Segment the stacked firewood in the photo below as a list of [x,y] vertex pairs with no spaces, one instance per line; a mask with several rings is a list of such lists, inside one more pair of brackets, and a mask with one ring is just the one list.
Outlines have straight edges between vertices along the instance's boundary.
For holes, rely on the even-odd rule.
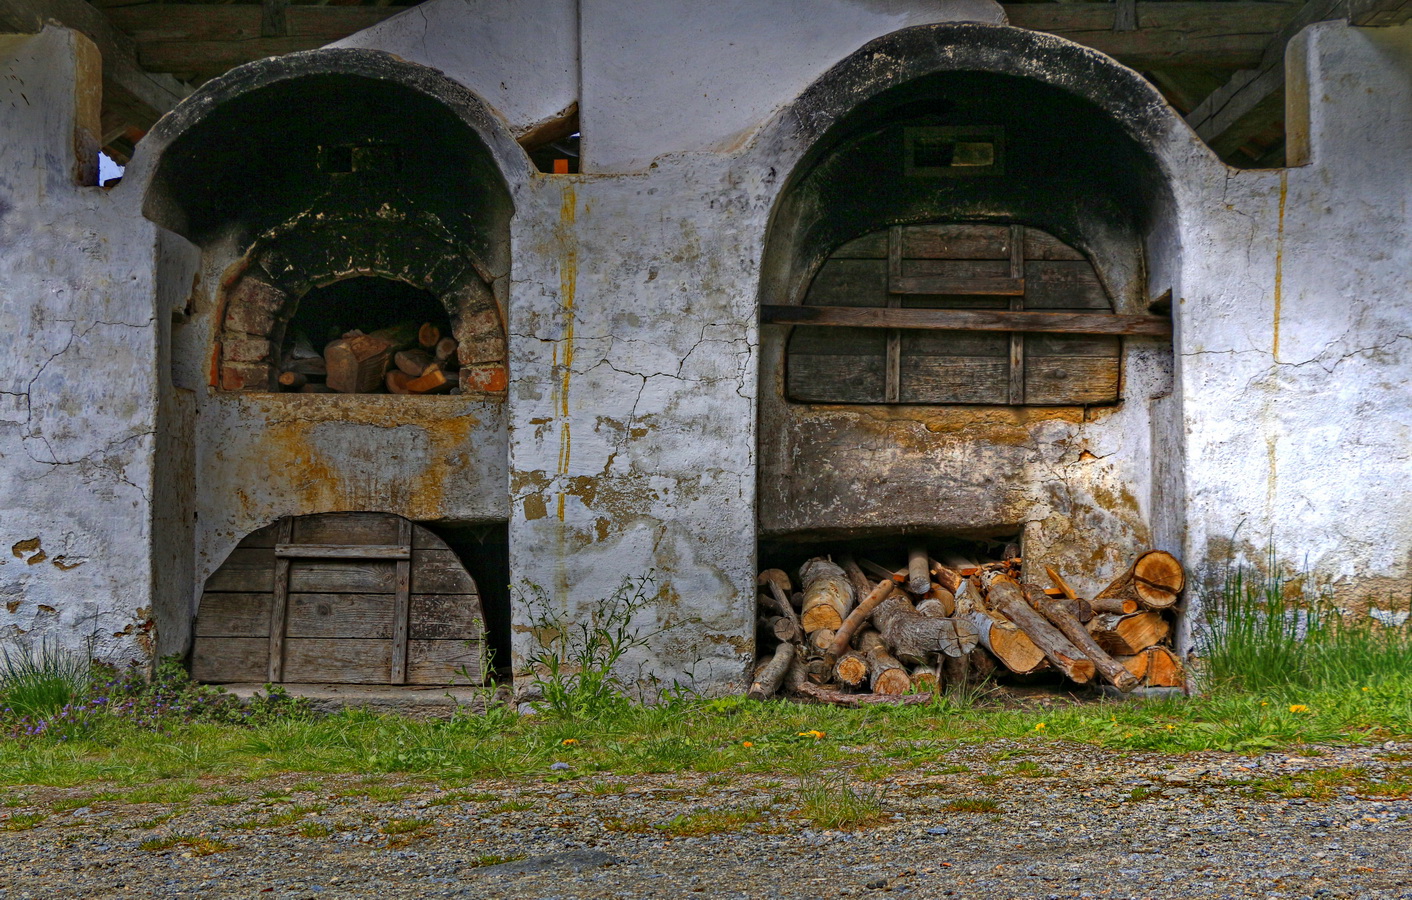
[[296,336],[283,355],[278,380],[281,390],[305,393],[362,393],[429,394],[457,392],[458,343],[434,324],[408,321],[367,333],[357,329],[343,333],[327,344],[320,354],[304,336]]
[[944,553],[945,563],[932,558],[924,545],[910,547],[907,566],[895,571],[854,555],[808,559],[799,569],[799,591],[783,569],[767,569],[759,575],[762,660],[749,695],[762,700],[781,690],[802,698],[848,706],[880,702],[922,702],[938,689],[1007,673],[1024,676],[1052,670],[1080,686],[1102,680],[1125,692],[1141,686],[1176,687],[1184,684],[1182,665],[1171,647],[1172,622],[1168,617],[1184,585],[1184,569],[1173,555],[1154,549],[1140,554],[1126,572],[1090,600],[1079,596],[1053,567],[1044,568],[1053,586],[1046,588],[1022,581],[1020,558],[980,562]]

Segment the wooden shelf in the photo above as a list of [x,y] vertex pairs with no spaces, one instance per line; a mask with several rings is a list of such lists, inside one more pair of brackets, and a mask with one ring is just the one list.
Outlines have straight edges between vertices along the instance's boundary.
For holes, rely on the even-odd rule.
[[1171,319],[1150,315],[1124,315],[1108,313],[1053,313],[1024,310],[974,310],[762,305],[760,322],[767,324],[958,331],[1170,336],[1172,332]]

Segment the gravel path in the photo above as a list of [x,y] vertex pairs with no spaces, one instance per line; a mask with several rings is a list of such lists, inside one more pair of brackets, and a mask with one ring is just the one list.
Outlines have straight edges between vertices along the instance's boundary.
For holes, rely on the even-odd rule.
[[[1005,898],[1224,897],[1412,898],[1412,800],[1375,795],[1404,792],[1412,745],[1323,750],[1313,756],[1267,756],[1123,754],[1055,743],[1034,747],[1003,744],[956,749],[943,761],[897,776],[886,783],[885,821],[853,832],[819,830],[800,818],[797,778],[699,774],[480,782],[451,792],[411,780],[334,777],[202,782],[190,797],[160,804],[91,799],[97,788],[10,790],[0,823],[0,835],[0,898],[198,897],[287,898],[661,898],[694,895],[716,898],[804,898],[881,896]],[[1367,768],[1362,786],[1328,799],[1289,798],[1252,790],[1251,781],[1358,767]],[[731,830],[674,838],[655,826],[704,809],[740,813]],[[955,812],[946,805],[965,798],[994,800],[1000,812]]]

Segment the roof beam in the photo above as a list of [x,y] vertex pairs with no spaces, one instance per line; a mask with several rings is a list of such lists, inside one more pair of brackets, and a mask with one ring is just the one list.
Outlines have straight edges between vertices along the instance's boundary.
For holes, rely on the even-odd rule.
[[1316,22],[1346,18],[1351,24],[1360,26],[1401,24],[1412,17],[1412,0],[1308,0],[1271,39],[1262,54],[1259,65],[1238,71],[1185,117],[1195,131],[1221,158],[1227,158],[1257,135],[1275,130],[1284,119],[1285,77],[1284,55],[1287,43],[1298,32]]
[[53,22],[82,33],[95,43],[102,57],[105,130],[119,130],[122,125],[132,126],[144,131],[190,93],[190,89],[168,75],[152,74],[139,67],[136,42],[111,24],[101,11],[84,0],[0,0],[0,30],[15,33],[34,33],[42,29],[46,23]]
[[175,73],[202,81],[216,76],[238,65],[258,59],[321,47],[346,37],[408,9],[404,7],[376,6],[335,6],[250,4],[143,3],[107,9],[112,22],[136,42],[138,59],[148,71]]
[[1004,9],[1012,26],[1046,32],[1089,46],[1137,69],[1210,68],[1243,69],[1259,65],[1265,48],[1298,8],[1297,2],[1252,2],[1248,0],[1218,0],[1214,2],[1136,2],[1136,27],[1132,27],[1131,12],[1126,5],[1113,3],[1004,3]]
[[1403,24],[1412,19],[1412,0],[1349,0],[1349,20],[1352,25],[1366,27],[1394,26]]

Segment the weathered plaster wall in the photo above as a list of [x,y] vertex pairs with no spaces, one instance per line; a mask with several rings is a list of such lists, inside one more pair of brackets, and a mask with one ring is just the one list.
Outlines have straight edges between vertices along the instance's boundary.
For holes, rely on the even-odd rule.
[[1308,157],[1308,165],[1277,172],[1233,172],[1184,232],[1186,267],[1179,314],[1182,342],[1179,370],[1186,448],[1187,553],[1211,580],[1233,553],[1258,564],[1271,544],[1284,565],[1331,582],[1344,599],[1376,598],[1405,603],[1412,588],[1412,453],[1412,411],[1407,384],[1412,360],[1412,115],[1412,27],[1358,29],[1331,22],[1312,26],[1293,41],[1290,56],[1292,93],[1290,120],[1307,122],[1307,138],[1296,128],[1294,155]]
[[0,633],[50,640],[81,652],[90,641],[95,653],[111,660],[136,660],[171,642],[167,633],[154,634],[150,503],[153,495],[160,319],[156,314],[158,231],[114,196],[95,186],[101,60],[92,42],[73,32],[49,26],[37,35],[0,37],[0,327],[0,545]]
[[741,149],[752,133],[839,60],[875,38],[914,25],[962,21],[1004,24],[1004,10],[993,0],[743,0],[707,3],[663,3],[650,0],[581,0],[582,172],[605,174],[642,172],[661,156],[679,153],[721,153]]
[[429,0],[336,43],[332,47],[375,49],[394,53],[401,58],[437,69],[479,94],[502,116],[516,135],[561,114],[579,100],[578,0]]

